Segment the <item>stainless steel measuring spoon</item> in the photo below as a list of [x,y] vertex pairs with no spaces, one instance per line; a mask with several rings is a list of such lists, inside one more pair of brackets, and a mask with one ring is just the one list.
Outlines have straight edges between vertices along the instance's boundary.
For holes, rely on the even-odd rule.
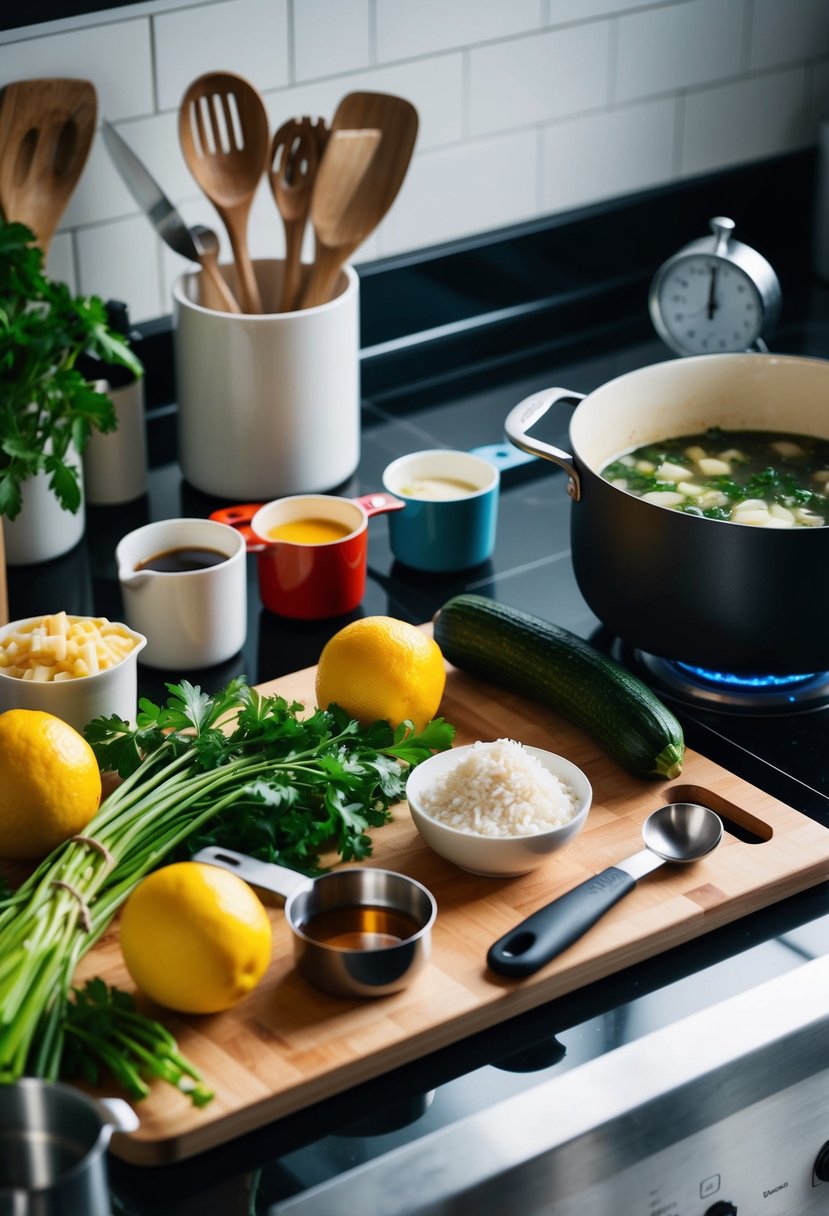
[[723,826],[719,816],[707,807],[687,802],[678,802],[661,807],[648,816],[642,828],[645,849],[590,878],[533,914],[493,944],[487,953],[487,963],[493,972],[510,977],[523,977],[532,974],[578,939],[603,915],[636,885],[639,879],[665,863],[691,863],[709,854],[722,840]]
[[235,873],[251,885],[285,897],[284,915],[293,935],[296,966],[307,980],[330,993],[348,996],[382,996],[404,989],[425,965],[431,953],[431,929],[438,911],[433,895],[418,881],[394,872],[365,866],[337,869],[312,879],[277,864],[264,862],[232,850],[211,846],[194,853],[192,860],[216,865]]

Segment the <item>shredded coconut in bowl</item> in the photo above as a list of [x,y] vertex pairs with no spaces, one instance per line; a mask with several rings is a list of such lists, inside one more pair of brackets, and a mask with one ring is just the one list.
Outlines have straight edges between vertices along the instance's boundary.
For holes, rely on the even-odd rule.
[[434,820],[458,830],[486,837],[511,837],[532,835],[562,826],[571,821],[577,811],[577,798],[574,792],[519,743],[507,738],[493,742],[475,742],[458,762],[422,790],[420,798],[422,809]]

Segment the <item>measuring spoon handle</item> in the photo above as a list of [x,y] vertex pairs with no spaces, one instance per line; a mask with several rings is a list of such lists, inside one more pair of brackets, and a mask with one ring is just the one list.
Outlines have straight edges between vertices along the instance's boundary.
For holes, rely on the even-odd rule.
[[488,951],[487,962],[491,970],[501,975],[516,978],[531,975],[579,938],[625,895],[635,887],[637,880],[620,867],[609,867],[571,890],[533,914],[494,943]]

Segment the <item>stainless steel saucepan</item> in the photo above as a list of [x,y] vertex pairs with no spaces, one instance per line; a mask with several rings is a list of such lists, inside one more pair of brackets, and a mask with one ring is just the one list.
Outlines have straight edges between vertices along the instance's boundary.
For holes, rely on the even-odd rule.
[[253,886],[286,897],[284,914],[293,936],[297,968],[309,982],[335,995],[367,997],[383,996],[404,989],[423,968],[430,957],[432,927],[437,913],[436,900],[422,884],[404,875],[371,867],[345,867],[311,879],[290,869],[220,847],[207,847],[195,853],[192,860],[224,867]]

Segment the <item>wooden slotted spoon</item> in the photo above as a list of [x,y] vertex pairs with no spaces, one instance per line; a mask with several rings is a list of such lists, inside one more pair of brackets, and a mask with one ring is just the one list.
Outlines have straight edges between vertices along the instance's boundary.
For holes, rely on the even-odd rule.
[[271,149],[269,179],[273,195],[284,223],[286,247],[283,284],[279,309],[287,312],[294,309],[299,287],[302,245],[318,163],[318,138],[310,117],[287,120],[275,134]]
[[373,218],[372,199],[365,196],[361,188],[382,140],[381,132],[373,129],[332,132],[317,174],[311,205],[311,217],[316,239],[315,259],[301,299],[300,308],[313,307],[328,301],[342,266],[351,254],[362,242],[378,221]]
[[63,213],[85,165],[95,131],[97,115],[97,94],[92,82],[79,79],[44,78],[8,84],[0,94],[0,207],[6,220],[23,223],[32,230],[45,257]]
[[199,77],[186,90],[179,110],[179,137],[186,162],[197,183],[216,208],[228,232],[239,279],[239,293],[244,311],[255,314],[262,312],[262,303],[247,245],[247,224],[251,205],[266,165],[270,142],[269,125],[266,111],[259,93],[243,78],[227,72],[212,72]]
[[[324,261],[330,267],[331,256],[320,249],[302,300],[303,308],[324,302],[326,289],[331,291],[337,271],[381,221],[397,196],[409,166],[418,131],[418,116],[415,107],[408,101],[395,95],[371,92],[354,92],[342,98],[334,115],[324,157],[318,173],[318,184],[335,135],[340,132],[370,129],[379,131],[382,138],[370,162],[365,168],[348,207],[348,233],[344,229],[336,234],[341,257],[333,276],[328,272],[323,283],[323,269],[316,264]],[[326,236],[333,237],[329,228]]]

